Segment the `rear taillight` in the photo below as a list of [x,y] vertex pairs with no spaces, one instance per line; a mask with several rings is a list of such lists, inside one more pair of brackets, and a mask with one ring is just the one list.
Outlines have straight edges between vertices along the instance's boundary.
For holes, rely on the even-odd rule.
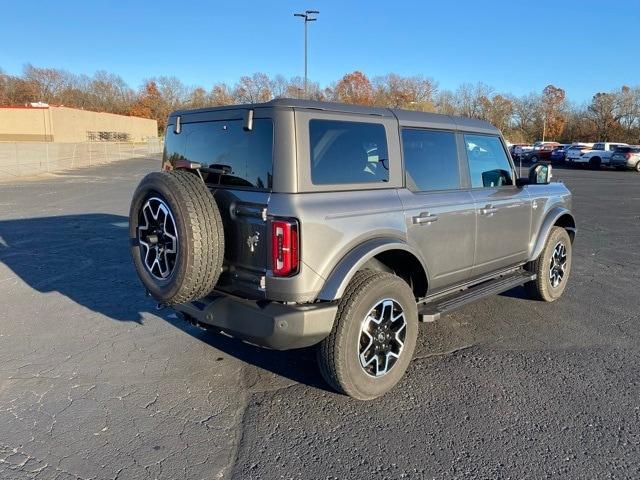
[[630,155],[632,154],[628,152],[624,154],[624,157],[628,160],[630,159],[632,155]]
[[290,276],[298,273],[299,259],[299,244],[298,225],[295,220],[273,220],[271,224],[272,242],[272,271],[275,276]]

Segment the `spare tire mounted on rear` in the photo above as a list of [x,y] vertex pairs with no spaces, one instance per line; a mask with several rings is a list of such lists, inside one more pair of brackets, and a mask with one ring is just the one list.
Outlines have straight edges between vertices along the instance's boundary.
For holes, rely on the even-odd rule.
[[167,305],[189,302],[205,296],[212,291],[218,281],[224,256],[224,233],[220,214],[212,194],[197,175],[183,170],[175,170],[170,172],[153,172],[144,177],[134,193],[130,211],[129,230],[132,257],[137,273],[145,287],[156,300]]

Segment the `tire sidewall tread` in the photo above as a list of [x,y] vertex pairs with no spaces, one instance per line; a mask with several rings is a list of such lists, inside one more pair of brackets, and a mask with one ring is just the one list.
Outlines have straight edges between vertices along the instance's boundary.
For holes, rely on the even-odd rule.
[[[549,302],[553,302],[562,296],[569,280],[572,267],[572,244],[568,233],[563,227],[553,226],[548,236],[543,249],[537,259],[529,264],[527,269],[537,275],[535,280],[526,284],[525,287],[530,297],[534,299]],[[564,242],[567,252],[567,263],[565,269],[565,275],[560,284],[555,288],[551,286],[549,275],[549,270],[551,258],[551,254],[556,244],[560,241]]]
[[[176,170],[169,172],[153,172],[144,177],[134,194],[130,211],[130,224],[131,252],[136,270],[143,284],[155,299],[165,304],[185,303],[205,296],[215,287],[221,270],[224,257],[224,235],[220,214],[212,194],[203,182],[193,173],[181,170]],[[137,243],[138,214],[146,199],[152,195],[158,195],[166,201],[173,215],[178,233],[178,254],[174,270],[167,280],[157,280],[149,274],[141,259],[140,248]]]
[[[367,270],[362,270],[355,274],[340,300],[332,332],[317,347],[317,357],[322,375],[329,385],[339,392],[361,400],[370,400],[383,394],[395,386],[403,376],[411,360],[416,343],[418,330],[417,307],[412,290],[404,280],[390,273]],[[367,312],[380,300],[388,296],[399,302],[403,307],[407,323],[407,330],[403,352],[392,369],[382,377],[376,378],[368,376],[361,367],[358,356],[358,344],[361,324]]]

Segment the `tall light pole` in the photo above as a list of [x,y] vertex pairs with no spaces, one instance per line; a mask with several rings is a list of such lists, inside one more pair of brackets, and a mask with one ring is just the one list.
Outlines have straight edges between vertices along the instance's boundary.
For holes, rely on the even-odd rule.
[[307,43],[308,45],[307,36],[307,23],[318,20],[313,16],[321,13],[316,10],[307,10],[303,13],[294,13],[294,16],[304,18],[304,94],[308,99],[308,90],[307,86],[308,82],[307,55]]

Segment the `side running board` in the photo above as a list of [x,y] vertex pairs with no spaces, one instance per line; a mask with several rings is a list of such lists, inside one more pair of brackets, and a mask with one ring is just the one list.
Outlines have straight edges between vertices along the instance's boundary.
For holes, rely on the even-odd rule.
[[418,310],[419,320],[423,322],[432,322],[439,319],[442,314],[446,314],[463,306],[489,296],[501,293],[536,279],[536,274],[525,271],[519,271],[490,280],[452,294],[429,301],[418,306]]

